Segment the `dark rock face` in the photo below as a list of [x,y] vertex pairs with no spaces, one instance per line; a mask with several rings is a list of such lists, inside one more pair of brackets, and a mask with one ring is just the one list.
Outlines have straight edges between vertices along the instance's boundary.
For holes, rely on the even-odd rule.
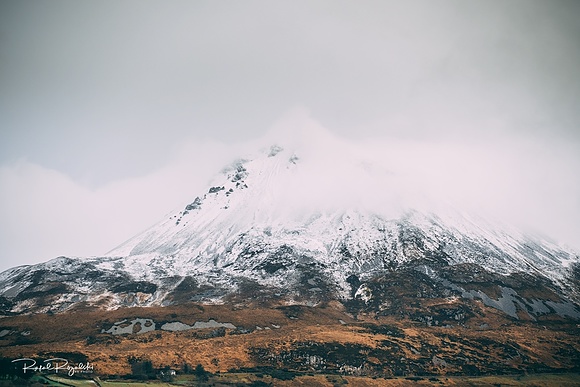
[[569,278],[572,286],[576,292],[580,294],[580,262],[574,262],[570,267],[569,274]]
[[213,193],[218,193],[218,192],[223,190],[226,188],[223,186],[214,186],[216,187],[211,187],[208,191],[208,193],[212,194]]
[[111,291],[115,293],[139,293],[137,292],[152,294],[157,290],[157,285],[149,282],[143,281],[136,281],[134,282],[128,282],[122,283],[111,288]]
[[[12,297],[1,296],[0,306],[4,315],[40,311],[59,311],[89,302],[94,294],[109,292],[121,298],[126,305],[136,305],[155,297],[161,305],[173,305],[189,301],[206,302],[218,299],[234,303],[257,302],[275,305],[290,301],[314,305],[336,300],[344,304],[348,312],[354,315],[373,313],[378,316],[398,316],[433,326],[460,325],[478,313],[475,300],[503,312],[515,319],[534,320],[550,317],[580,319],[580,309],[562,294],[558,286],[545,278],[524,273],[516,273],[506,276],[492,273],[476,264],[443,265],[440,261],[435,267],[427,266],[425,259],[401,266],[394,270],[381,270],[362,278],[359,274],[345,274],[344,282],[347,287],[342,291],[335,278],[329,275],[327,267],[306,256],[298,256],[290,246],[282,246],[251,269],[256,279],[245,276],[232,277],[226,282],[216,281],[213,285],[194,276],[160,278],[157,282],[135,281],[125,274],[99,270],[89,264],[75,262],[75,269],[66,271],[50,271],[39,267],[21,271],[14,276],[25,285]],[[275,275],[286,280],[281,283],[263,283]],[[251,256],[257,252],[245,251],[246,256]],[[90,290],[79,290],[90,283]],[[18,309],[26,301],[27,309]]]
[[201,208],[202,200],[201,198],[197,197],[196,198],[193,202],[189,204],[185,207],[185,211],[190,211],[192,210]]

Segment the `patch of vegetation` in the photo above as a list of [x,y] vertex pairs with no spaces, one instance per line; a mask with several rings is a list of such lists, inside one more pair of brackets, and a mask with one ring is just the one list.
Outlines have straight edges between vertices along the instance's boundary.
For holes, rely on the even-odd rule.
[[122,341],[121,340],[120,338],[114,335],[110,335],[109,334],[105,335],[90,335],[86,337],[85,342],[88,345],[103,344],[105,345],[118,344]]
[[267,375],[273,378],[281,380],[292,380],[301,374],[300,372],[292,371],[287,368],[281,368],[266,366],[260,366],[258,367],[248,368],[232,369],[227,372],[234,373],[250,373],[262,376]]
[[303,315],[305,310],[307,307],[300,305],[291,305],[287,306],[282,306],[275,308],[283,312],[284,315],[288,318],[299,318]]
[[[367,374],[377,374],[382,372],[382,364],[392,356],[390,349],[382,348],[374,348],[360,344],[331,342],[327,343],[308,341],[293,344],[291,348],[279,351],[268,348],[250,348],[250,353],[257,362],[268,365],[277,369],[285,369],[289,368],[301,372],[322,371],[326,373]],[[367,360],[371,357],[378,360],[378,364],[372,364]]]
[[156,371],[153,367],[152,363],[149,359],[145,359],[132,356],[128,357],[128,362],[131,367],[131,376],[136,379],[143,380],[154,379],[156,375]]
[[348,383],[348,381],[340,376],[336,375],[326,375],[325,377],[327,381],[333,384],[333,387],[338,387],[349,384]]
[[210,372],[206,371],[202,364],[198,364],[193,372],[193,373],[198,381],[202,381],[203,382],[208,381],[211,374]]
[[391,325],[387,325],[383,324],[383,325],[367,323],[364,323],[359,326],[366,328],[370,332],[374,334],[378,334],[395,337],[400,338],[406,337],[403,331],[397,327]]

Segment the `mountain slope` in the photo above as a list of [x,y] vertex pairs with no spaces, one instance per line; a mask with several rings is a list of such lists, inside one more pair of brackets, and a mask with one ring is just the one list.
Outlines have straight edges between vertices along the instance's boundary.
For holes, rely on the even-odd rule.
[[[206,192],[158,224],[99,258],[73,259],[63,257],[35,266],[14,268],[0,274],[0,306],[5,314],[40,311],[58,311],[86,306],[112,307],[178,304],[189,301],[216,302],[259,302],[316,304],[339,300],[355,313],[362,311],[386,314],[415,312],[405,309],[415,299],[448,299],[450,306],[460,300],[471,304],[474,299],[501,310],[513,318],[537,318],[549,316],[580,318],[578,280],[574,275],[579,259],[575,253],[547,241],[531,237],[440,205],[429,211],[408,201],[399,189],[402,184],[400,177],[347,153],[325,157],[310,149],[289,149],[273,146],[257,155],[234,162],[217,176]],[[456,306],[449,319],[464,307]]]

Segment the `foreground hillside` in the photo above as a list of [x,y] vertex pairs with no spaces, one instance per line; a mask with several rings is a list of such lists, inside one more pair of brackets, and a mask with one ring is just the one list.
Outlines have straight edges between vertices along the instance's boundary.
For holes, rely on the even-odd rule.
[[89,363],[90,369],[78,369],[75,376],[108,378],[112,377],[159,378],[171,372],[172,377],[194,373],[200,369],[213,374],[239,372],[284,379],[311,375],[363,376],[370,378],[471,376],[540,373],[571,373],[580,371],[580,329],[574,321],[554,318],[534,322],[517,320],[473,300],[475,314],[461,323],[432,326],[426,323],[393,316],[381,316],[369,314],[351,315],[339,304],[333,302],[322,307],[290,306],[257,307],[248,304],[235,306],[189,304],[177,307],[153,308],[133,308],[110,311],[78,310],[60,314],[43,314],[7,317],[0,320],[0,354],[4,374],[21,372],[23,362],[11,363],[13,359],[28,358],[37,360],[38,364],[55,357],[68,360],[70,364]]
[[41,376],[31,379],[32,383],[48,384],[59,387],[81,387],[98,384],[103,387],[166,387],[178,385],[193,386],[210,386],[263,387],[267,386],[280,387],[297,387],[301,386],[318,387],[333,387],[346,385],[357,387],[398,387],[421,386],[446,386],[465,387],[469,386],[488,387],[506,386],[521,387],[525,386],[546,387],[575,387],[580,385],[580,374],[541,374],[519,375],[482,376],[472,377],[466,376],[418,377],[388,377],[384,378],[370,377],[315,374],[305,375],[291,375],[290,377],[281,379],[260,373],[250,373],[236,372],[234,373],[211,374],[201,380],[196,375],[186,375],[174,377],[171,381],[158,381],[149,380],[145,382],[132,380],[82,380],[59,376]]

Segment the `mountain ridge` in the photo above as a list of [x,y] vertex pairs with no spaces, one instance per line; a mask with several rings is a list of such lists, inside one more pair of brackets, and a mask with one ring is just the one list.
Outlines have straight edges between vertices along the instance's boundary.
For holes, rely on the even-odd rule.
[[[255,298],[281,303],[304,303],[312,305],[335,300],[351,304],[357,310],[376,308],[375,312],[385,310],[380,289],[386,279],[400,275],[422,276],[420,280],[432,288],[432,295],[477,299],[516,318],[521,310],[532,318],[545,314],[554,314],[564,317],[580,318],[578,290],[572,279],[572,266],[579,262],[577,253],[549,242],[498,227],[480,218],[472,218],[450,208],[435,213],[409,209],[409,202],[395,189],[382,193],[381,187],[394,186],[402,181],[394,172],[378,168],[351,154],[319,155],[311,148],[304,152],[273,145],[256,156],[239,159],[224,169],[211,183],[206,192],[156,225],[100,257],[80,259],[60,258],[35,266],[10,269],[0,274],[0,294],[4,313],[66,310],[82,305],[115,308],[127,306],[167,305],[187,301],[222,303]],[[511,283],[521,272],[531,277],[528,281],[543,280],[544,298],[522,297]],[[469,278],[485,273],[495,288],[488,294],[480,289],[471,289],[448,273],[463,266]]]

